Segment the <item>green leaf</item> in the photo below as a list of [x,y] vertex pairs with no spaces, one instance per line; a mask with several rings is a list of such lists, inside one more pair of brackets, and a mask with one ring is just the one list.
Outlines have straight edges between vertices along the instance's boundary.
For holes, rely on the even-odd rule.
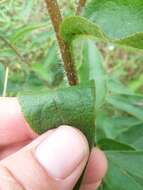
[[127,130],[120,134],[116,139],[119,141],[124,143],[129,144],[139,150],[143,150],[143,122],[142,124],[135,126],[131,127]]
[[107,151],[105,152],[109,162],[109,166],[107,175],[105,179],[103,181],[103,185],[98,189],[103,190],[142,190],[143,172],[143,152],[141,151]]
[[47,28],[47,23],[44,23],[40,24],[33,24],[32,26],[32,24],[29,26],[23,26],[17,29],[12,33],[10,37],[9,37],[11,42],[14,43],[16,43],[22,39],[26,36],[30,34],[29,33],[34,31],[38,29],[42,29]]
[[[107,77],[105,71],[103,67],[103,59],[101,55],[96,46],[95,41],[91,40],[87,40],[81,39],[80,38],[76,40],[75,39],[74,43],[81,43],[80,49],[82,49],[82,52],[79,52],[75,51],[74,54],[79,54],[79,53],[83,54],[81,55],[82,57],[80,63],[81,61],[79,68],[77,69],[78,71],[79,79],[81,83],[87,82],[87,81],[91,80],[95,80],[96,86],[96,110],[105,102],[106,92],[107,94],[106,79]],[[75,65],[79,65],[78,63]]]
[[143,0],[133,0],[135,1],[129,0],[99,0],[101,1],[95,0],[91,0],[87,5],[83,15],[84,17],[73,16],[71,17],[67,17],[64,21],[61,27],[61,34],[64,39],[64,40],[69,42],[75,37],[81,35],[90,35],[100,39],[101,40],[107,41],[119,44],[136,48],[143,49],[143,10],[140,8],[143,7]]
[[107,101],[107,102],[116,108],[125,112],[132,115],[137,118],[141,121],[143,121],[143,97],[137,97],[132,95],[130,96],[122,96],[114,95],[110,95],[106,97]]
[[40,63],[35,63],[37,64],[33,64],[31,68],[32,71],[36,73],[39,78],[44,80],[47,81],[48,79],[48,72],[44,65],[43,65]]
[[[76,127],[82,131],[86,136],[89,143],[90,149],[94,145],[95,133],[95,85],[93,80],[91,83],[77,85],[77,86],[61,89],[49,91],[45,91],[37,92],[36,94],[32,93],[28,95],[24,95],[19,97],[19,101],[21,105],[24,116],[27,121],[33,130],[39,134],[43,133],[49,129],[52,129],[64,124],[65,125],[70,125]],[[79,188],[80,180],[75,187],[74,190],[78,190]]]
[[129,82],[129,88],[133,90],[133,91],[137,91],[138,89],[142,87],[143,83],[143,75],[141,75],[137,77],[139,77],[139,78],[135,80]]
[[41,32],[36,35],[33,35],[32,43],[32,47],[33,46],[39,47],[39,45],[47,43],[47,42],[50,38],[53,39],[54,37],[54,33],[51,31],[46,32],[48,31],[44,31],[42,30]]
[[79,37],[82,35],[84,35],[86,38],[86,35],[91,36],[93,36],[102,40],[105,40],[106,42],[106,37],[104,33],[100,30],[99,26],[96,25],[83,17],[76,16],[72,16],[64,19],[63,23],[61,25],[61,35],[65,41],[66,41],[70,43],[74,38]]
[[36,132],[40,134],[43,133],[49,129],[55,128],[59,126],[64,124],[74,126],[80,129],[86,136],[89,142],[90,146],[92,146],[95,135],[95,107],[94,109],[95,101],[95,91],[94,82],[86,84],[78,86],[50,91],[42,91],[35,94],[33,93],[30,95],[24,95],[19,97],[19,100],[22,107],[22,110],[27,121],[34,130]]
[[99,141],[98,142],[98,147],[99,147],[103,150],[113,150],[111,151],[115,150],[113,151],[129,150],[127,151],[131,150],[129,151],[133,150],[136,150],[134,147],[130,146],[129,145],[124,143],[124,144],[115,140],[111,139],[109,139],[105,138],[107,139],[103,139]]
[[32,65],[31,70],[35,72],[38,77],[46,82],[49,88],[53,88],[59,86],[63,80],[64,76],[64,71],[63,66],[60,62],[57,51],[57,47],[55,41],[54,41],[47,51],[46,55],[44,57],[42,61],[41,59],[41,63],[36,63]]
[[[126,115],[120,116],[114,116],[116,115],[111,116],[110,114],[104,113],[103,114],[103,110],[102,110],[97,114],[96,115],[96,137],[97,141],[99,141],[106,138],[111,139],[117,140],[118,136],[119,136],[123,133],[129,130],[133,127],[133,128],[137,126],[142,124],[143,122],[138,119],[134,117],[124,116]],[[126,136],[127,138],[129,137],[127,136]],[[131,143],[126,143],[129,144]]]
[[131,90],[128,89],[127,86],[126,86],[123,84],[118,80],[112,79],[112,77],[110,76],[108,76],[107,81],[108,79],[107,84],[108,88],[111,92],[115,94],[126,95],[134,95],[133,91],[132,93]]

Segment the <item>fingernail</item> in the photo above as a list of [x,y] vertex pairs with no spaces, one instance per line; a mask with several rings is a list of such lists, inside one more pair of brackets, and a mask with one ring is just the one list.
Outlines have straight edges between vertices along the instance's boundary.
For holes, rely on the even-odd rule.
[[55,179],[64,179],[70,175],[72,174],[72,173],[84,159],[87,155],[87,158],[89,153],[88,143],[84,135],[75,129],[71,127],[65,126],[61,126],[63,127],[60,127],[54,132],[43,142],[37,147],[35,154],[39,162],[47,171],[50,176]]

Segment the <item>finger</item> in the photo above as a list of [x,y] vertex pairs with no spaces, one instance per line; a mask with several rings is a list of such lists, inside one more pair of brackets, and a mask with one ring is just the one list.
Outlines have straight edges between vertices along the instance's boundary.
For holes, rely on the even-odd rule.
[[28,125],[25,121],[19,104],[17,99],[15,98],[0,98],[0,148],[4,146],[10,145],[14,143],[23,141],[34,138],[35,136],[35,135],[32,131]]
[[31,143],[31,140],[26,140],[26,141],[15,143],[17,144],[12,144],[11,146],[7,146],[1,149],[0,154],[0,160],[1,160],[11,155],[19,150],[30,143]]
[[[83,171],[89,156],[89,150],[88,143],[85,137],[81,132],[71,127],[63,126],[57,129],[56,129],[51,132],[49,131],[45,134],[39,137],[32,143],[13,155],[5,159],[0,162],[0,189],[7,189],[7,187],[11,185],[11,183],[16,185],[18,190],[27,190],[31,189],[38,190],[71,190],[75,184],[78,180]],[[11,178],[13,180],[7,180]]]
[[89,160],[84,177],[81,188],[81,190],[95,190],[95,188],[99,187],[100,183],[101,185],[102,180],[106,173],[107,169],[107,160],[104,153],[100,149],[96,148],[93,148],[93,149],[90,156]]

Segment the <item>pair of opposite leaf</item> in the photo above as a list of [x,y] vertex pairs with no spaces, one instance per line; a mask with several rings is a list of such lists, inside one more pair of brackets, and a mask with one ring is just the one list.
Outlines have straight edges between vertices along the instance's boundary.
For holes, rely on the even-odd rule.
[[[68,17],[64,20],[61,26],[61,35],[65,41],[71,45],[74,38],[81,36],[81,35],[86,37],[91,36],[104,41],[112,42],[125,45],[130,47],[134,47],[139,49],[143,49],[143,0],[103,0],[91,0],[91,2],[87,4],[83,12],[83,17],[76,16]],[[48,128],[53,128],[62,124],[67,124],[79,127],[83,131],[87,137],[90,143],[93,142],[93,136],[91,139],[89,133],[91,127],[88,129],[89,123],[92,123],[94,129],[95,111],[94,113],[95,97],[95,88],[92,81],[84,85],[78,85],[75,87],[70,87],[66,89],[61,89],[50,92],[41,92],[34,95],[33,94],[25,96],[20,97],[20,101],[24,113],[26,118],[31,126],[36,132],[41,133],[45,132]],[[88,98],[85,98],[86,93]]]
[[[67,17],[63,22],[61,26],[61,35],[63,39],[71,45],[73,40],[77,37],[83,36],[88,39],[90,36],[103,41],[108,42],[114,43],[140,49],[143,49],[143,0],[101,0],[92,0],[87,5],[83,13],[83,17],[77,16]],[[38,92],[39,93],[20,96],[19,99],[24,115],[27,121],[34,130],[35,131],[40,134],[43,133],[49,129],[57,127],[60,125],[65,124],[77,127],[85,134],[91,147],[92,147],[94,143],[95,131],[95,85],[93,80],[83,85],[82,84],[72,87],[50,91],[50,90]],[[78,185],[74,189],[78,189]]]

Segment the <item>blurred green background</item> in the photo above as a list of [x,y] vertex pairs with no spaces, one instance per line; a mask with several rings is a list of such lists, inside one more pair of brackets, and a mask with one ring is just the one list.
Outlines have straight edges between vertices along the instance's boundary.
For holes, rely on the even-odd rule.
[[[66,84],[66,78],[64,73],[62,61],[61,61],[52,26],[49,19],[46,6],[44,0],[1,0],[0,3],[0,95],[15,96],[20,92],[26,90],[30,90],[41,87],[55,88]],[[139,93],[143,93],[143,57],[142,53],[138,51],[120,48],[109,44],[98,43],[97,45],[103,56],[103,65],[109,75],[110,75],[117,80],[121,81],[133,91]],[[65,16],[69,15],[73,15],[76,5],[76,0],[60,0],[59,3]]]

